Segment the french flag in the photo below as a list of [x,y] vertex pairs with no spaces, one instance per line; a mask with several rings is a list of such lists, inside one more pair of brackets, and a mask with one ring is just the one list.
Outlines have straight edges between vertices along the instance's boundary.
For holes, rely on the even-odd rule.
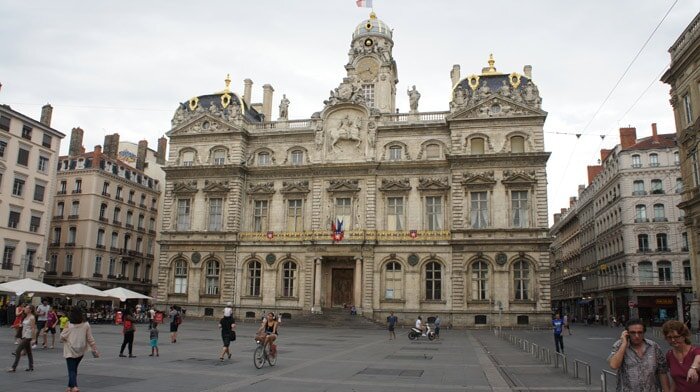
[[342,220],[336,219],[336,222],[332,222],[331,227],[331,232],[332,230],[331,237],[333,241],[333,242],[337,242],[342,241],[344,237],[343,222]]
[[373,8],[372,4],[372,0],[356,0],[356,3],[357,7],[362,8]]

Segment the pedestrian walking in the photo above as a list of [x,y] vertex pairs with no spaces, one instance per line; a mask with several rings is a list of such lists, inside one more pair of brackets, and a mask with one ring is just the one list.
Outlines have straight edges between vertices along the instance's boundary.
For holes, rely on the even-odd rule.
[[436,315],[434,319],[435,332],[435,336],[439,341],[440,337],[440,330],[441,320],[439,316],[440,315]]
[[[50,332],[51,336],[51,342],[50,349],[54,348],[55,341],[56,327],[58,323],[58,316],[55,309],[51,308],[48,313],[47,320],[45,327],[46,333],[45,331],[47,337]],[[46,346],[43,347],[46,348]]]
[[130,308],[126,308],[124,311],[123,322],[123,340],[120,351],[119,357],[126,357],[123,353],[126,346],[128,345],[128,358],[134,358],[135,356],[132,351],[135,332],[135,327],[134,325],[135,321],[134,317]]
[[157,328],[158,324],[154,321],[151,321],[149,329],[149,338],[151,349],[151,354],[148,356],[154,356],[159,357],[158,342],[159,332]]
[[564,353],[564,346],[562,333],[563,329],[564,321],[560,318],[560,314],[557,313],[552,321],[554,335],[555,345],[555,349],[557,353]]
[[38,343],[39,336],[42,338],[42,348],[47,348],[47,332],[45,328],[47,321],[49,312],[51,307],[48,303],[48,299],[42,299],[42,303],[36,308],[37,316],[37,335],[35,338],[34,344],[32,348],[35,348]]
[[63,344],[63,355],[66,360],[68,375],[68,386],[65,392],[79,392],[77,381],[77,377],[78,367],[88,347],[91,349],[92,353],[95,358],[100,357],[95,340],[91,332],[91,328],[80,308],[74,307],[70,313],[69,322],[66,327],[61,331],[60,340]]
[[394,312],[390,312],[390,314],[387,318],[387,326],[389,334],[389,340],[396,339],[395,331],[395,327],[398,321],[398,317],[394,315]]
[[665,356],[657,343],[644,337],[646,328],[640,319],[630,319],[621,334],[620,339],[613,344],[612,351],[608,359],[609,365],[613,370],[617,370],[617,392],[647,392],[670,391],[670,383],[668,377],[668,364]]
[[14,320],[11,327],[15,329],[15,345],[17,345],[21,342],[22,330],[22,322],[25,316],[24,309],[27,306],[20,303],[15,309],[15,313]]
[[170,307],[169,317],[170,321],[170,331],[171,343],[177,343],[177,334],[180,323],[181,325],[182,316],[177,307],[174,305]]
[[222,350],[220,356],[220,360],[223,361],[224,359],[224,355],[227,355],[229,360],[231,358],[230,345],[231,341],[235,341],[236,339],[235,327],[236,327],[235,320],[231,312],[230,316],[225,316],[220,319],[219,323],[219,327],[221,331],[221,335],[223,344]]
[[566,329],[569,336],[572,335],[571,329],[570,326],[571,320],[568,315],[564,315],[563,320],[565,330]]
[[227,302],[226,306],[224,309],[223,313],[223,317],[231,317],[233,314],[233,307],[232,302]]
[[26,352],[29,367],[25,371],[34,371],[33,365],[32,342],[37,333],[36,316],[35,310],[33,305],[27,305],[23,307],[24,315],[21,324],[21,340],[14,354],[15,356],[14,363],[8,371],[11,372],[15,372],[20,359],[22,355],[22,351]]
[[65,312],[62,312],[59,317],[59,322],[58,320],[60,331],[63,331],[67,326],[69,322],[69,317],[67,316]]
[[666,359],[669,366],[670,376],[673,383],[671,390],[675,392],[700,392],[700,384],[698,384],[700,361],[700,348],[693,346],[690,338],[691,332],[683,322],[675,320],[671,320],[664,323],[662,329],[664,336],[671,348],[666,354]]

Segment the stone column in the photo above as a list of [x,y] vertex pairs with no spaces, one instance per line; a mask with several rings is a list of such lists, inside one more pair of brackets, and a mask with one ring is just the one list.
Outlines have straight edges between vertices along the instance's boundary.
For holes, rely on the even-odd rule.
[[322,257],[314,258],[315,264],[314,289],[313,309],[312,312],[317,313],[321,313],[321,296],[322,266]]
[[353,299],[354,305],[358,313],[361,313],[362,301],[361,302],[362,297],[361,293],[362,285],[362,265],[363,257],[356,257],[355,260],[356,263],[354,271],[354,276],[353,283],[354,281]]

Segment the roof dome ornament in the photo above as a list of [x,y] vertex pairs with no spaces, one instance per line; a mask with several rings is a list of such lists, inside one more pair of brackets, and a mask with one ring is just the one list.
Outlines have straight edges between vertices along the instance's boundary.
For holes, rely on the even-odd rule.
[[230,90],[230,82],[231,84],[230,74],[227,74],[227,76],[225,80],[225,89],[224,89],[220,99],[222,108],[225,109],[228,107],[231,102],[231,95],[229,94]]
[[498,73],[494,65],[495,65],[495,61],[493,55],[494,54],[490,54],[488,62],[489,66],[488,68],[483,68],[482,71],[482,75],[494,74],[498,74]]
[[230,74],[227,74],[225,81],[225,87],[224,92],[229,92],[230,90],[230,82],[231,84]]

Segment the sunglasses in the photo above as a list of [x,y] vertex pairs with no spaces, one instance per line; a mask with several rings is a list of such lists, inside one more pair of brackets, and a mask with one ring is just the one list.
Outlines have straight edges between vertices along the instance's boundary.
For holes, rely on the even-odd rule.
[[677,335],[675,336],[667,336],[665,337],[666,339],[671,341],[680,340],[684,338],[683,336]]

